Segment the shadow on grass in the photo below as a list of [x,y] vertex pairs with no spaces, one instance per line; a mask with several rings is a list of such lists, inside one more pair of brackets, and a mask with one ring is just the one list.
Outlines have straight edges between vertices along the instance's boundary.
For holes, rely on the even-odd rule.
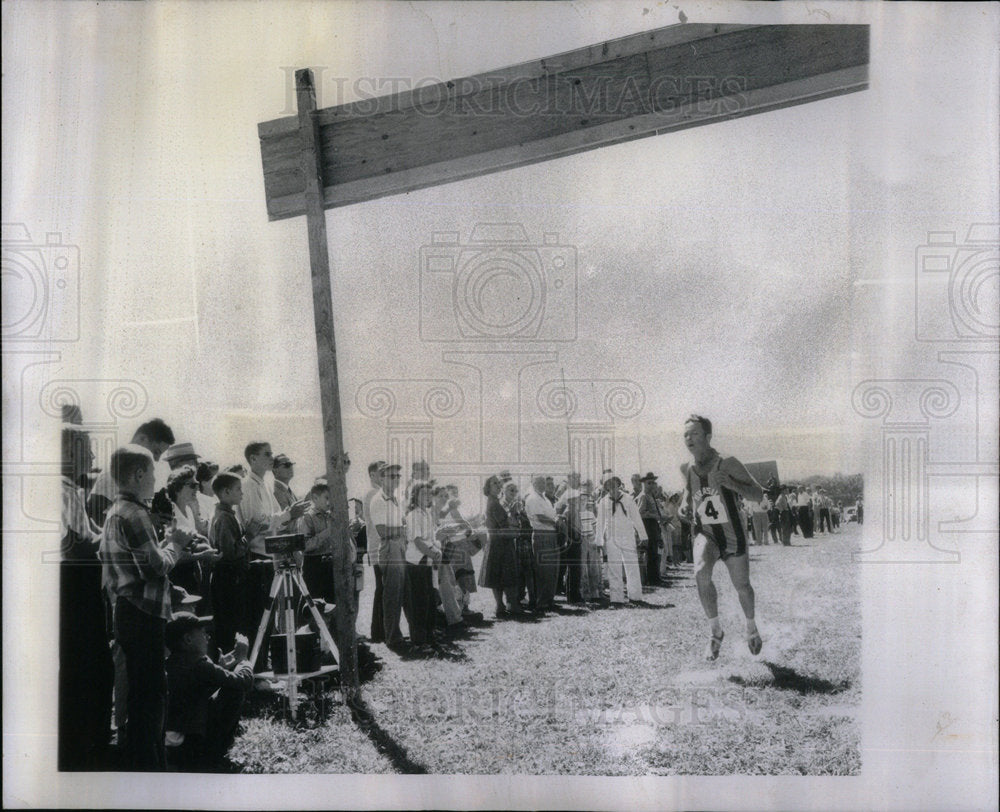
[[440,640],[433,643],[412,645],[405,651],[399,652],[400,659],[404,661],[425,660],[446,660],[456,662],[468,661],[468,657],[462,648],[453,641],[449,640]]
[[[773,687],[783,690],[793,691],[802,695],[820,694],[831,695],[840,693],[850,688],[850,680],[844,680],[835,683],[825,679],[802,674],[791,668],[766,661],[761,663],[770,670],[774,678],[774,683],[768,683],[766,687]],[[730,676],[729,681],[736,684],[751,687],[761,687],[760,683],[746,680],[739,676]]]
[[504,618],[504,622],[525,623],[531,624],[540,622],[541,618],[533,612],[528,610],[518,613],[513,613]]
[[553,604],[550,609],[551,613],[562,616],[582,616],[590,614],[589,610],[576,606],[569,606],[565,604]]
[[638,609],[655,610],[675,608],[675,605],[671,603],[663,604],[655,604],[642,600],[633,600],[623,606],[623,608],[631,609]]
[[362,703],[350,707],[351,716],[356,725],[369,739],[380,754],[387,758],[395,771],[404,774],[428,774],[427,768],[409,757],[407,750],[379,725],[372,712],[367,706]]

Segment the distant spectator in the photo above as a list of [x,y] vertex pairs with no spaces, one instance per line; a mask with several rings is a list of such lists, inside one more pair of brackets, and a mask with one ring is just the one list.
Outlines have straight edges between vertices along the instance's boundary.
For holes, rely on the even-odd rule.
[[[509,611],[520,612],[517,597],[517,565],[516,530],[510,529],[508,512],[500,504],[501,482],[498,476],[490,476],[483,487],[483,494],[487,498],[486,513],[486,525],[488,534],[479,575],[478,585],[491,590],[494,598],[496,616],[503,619]],[[507,603],[503,602],[506,594]]]
[[663,542],[661,529],[662,513],[655,496],[657,477],[650,471],[640,481],[642,491],[635,500],[647,537],[645,567],[645,584],[652,586],[659,585],[660,581],[659,572],[659,552]]
[[198,484],[198,500],[200,516],[207,522],[211,522],[217,502],[212,486],[213,479],[219,472],[219,465],[213,462],[201,462],[196,468],[196,480]]
[[603,597],[602,559],[603,553],[602,547],[596,544],[596,508],[592,494],[591,483],[587,482],[584,487],[579,516],[581,540],[581,597],[588,603],[599,602]]
[[467,620],[482,620],[482,614],[471,610],[469,606],[471,593],[478,591],[472,557],[483,548],[486,542],[486,535],[483,531],[476,532],[458,511],[458,502],[445,487],[434,487],[432,493],[434,500],[434,508],[438,521],[437,535],[442,551],[443,558],[439,573],[439,591],[443,608],[449,627],[458,628]]
[[405,487],[403,495],[404,503],[409,503],[411,499],[413,489],[417,484],[431,482],[431,476],[430,467],[427,462],[423,460],[412,462],[411,471],[411,475]]
[[[622,483],[617,477],[613,477],[608,483],[608,492],[600,501],[597,508],[597,538],[602,541],[607,553],[611,604],[622,606],[625,602],[625,584],[627,584],[629,600],[641,600],[642,591],[636,538],[645,539],[646,532],[634,500],[622,492]],[[623,568],[625,579],[623,584]]]
[[518,580],[517,589],[517,599],[519,604],[533,610],[536,604],[535,582],[532,543],[532,529],[530,521],[524,511],[524,504],[520,498],[517,483],[508,480],[504,485],[502,503],[508,513],[510,527],[517,530],[516,541]]
[[640,473],[636,473],[631,476],[631,484],[632,488],[631,495],[632,499],[637,501],[642,491],[642,476]]
[[406,587],[406,560],[405,555],[407,543],[404,524],[403,512],[395,496],[399,486],[401,466],[397,465],[385,465],[380,469],[381,489],[370,501],[371,522],[375,527],[379,543],[378,557],[383,579],[383,640],[390,649],[401,647],[403,643],[399,623]]
[[531,524],[534,572],[536,589],[536,612],[544,612],[553,608],[559,564],[559,555],[557,535],[557,518],[554,507],[545,494],[546,480],[545,476],[535,476],[532,481],[533,492],[524,499],[524,510]]
[[406,521],[407,546],[405,552],[407,587],[404,604],[412,645],[434,643],[436,604],[434,570],[441,565],[443,556],[436,537],[437,523],[433,508],[432,486],[426,482],[419,482],[414,485]]
[[[198,488],[195,469],[191,466],[182,466],[171,472],[167,482],[167,494],[172,504],[172,516],[177,527],[206,539],[208,535],[208,524],[200,515],[197,497]],[[207,590],[200,563],[192,560],[177,564],[171,572],[171,581],[191,593],[205,596]]]
[[279,506],[283,511],[299,500],[290,487],[290,482],[294,475],[294,462],[285,454],[279,454],[274,457],[273,465],[274,487],[274,494]]
[[[168,425],[160,418],[155,418],[137,428],[130,443],[146,448],[151,454],[154,461],[158,461],[163,453],[174,443],[174,434]],[[103,527],[106,514],[117,496],[117,486],[112,476],[109,466],[102,471],[95,482],[88,498],[87,507],[88,514],[98,527]]]
[[565,535],[562,547],[561,569],[565,569],[565,591],[568,603],[579,603],[583,601],[581,589],[583,559],[580,520],[583,496],[580,489],[582,476],[577,472],[571,472],[568,476],[565,488],[555,503],[556,514],[562,519],[562,530]]
[[184,466],[196,467],[200,459],[199,455],[195,453],[193,446],[190,442],[173,444],[164,452],[162,457],[163,461],[168,463],[171,471],[175,470]]
[[370,463],[367,470],[369,478],[370,486],[362,501],[362,512],[366,527],[367,549],[369,560],[373,567],[375,581],[370,638],[371,642],[379,643],[384,641],[383,617],[382,612],[383,590],[383,571],[380,565],[379,550],[381,542],[371,516],[371,502],[381,489],[381,469],[387,464],[380,460]]

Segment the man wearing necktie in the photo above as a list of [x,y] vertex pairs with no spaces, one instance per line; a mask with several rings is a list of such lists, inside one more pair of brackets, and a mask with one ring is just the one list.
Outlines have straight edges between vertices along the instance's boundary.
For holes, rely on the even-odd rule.
[[[647,541],[647,535],[636,505],[631,497],[622,495],[622,481],[614,475],[607,482],[608,493],[598,502],[597,517],[597,540],[604,544],[607,554],[611,605],[625,605],[625,583],[627,583],[629,599],[635,601],[641,598],[642,592],[638,553],[635,540],[636,532],[643,541]],[[625,580],[623,584],[623,569]]]
[[299,500],[290,487],[290,482],[294,475],[294,462],[284,453],[276,455],[273,459],[274,497],[283,511]]

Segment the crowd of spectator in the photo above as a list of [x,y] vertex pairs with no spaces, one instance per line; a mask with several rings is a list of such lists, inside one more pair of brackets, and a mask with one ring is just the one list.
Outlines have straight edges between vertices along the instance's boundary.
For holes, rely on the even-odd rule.
[[[304,550],[294,558],[310,595],[328,609],[338,598],[334,575],[337,558],[329,485],[318,476],[301,499],[294,490],[295,462],[260,440],[246,445],[243,462],[223,467],[199,456],[190,443],[177,443],[171,428],[158,418],[139,426],[130,443],[114,451],[105,470],[94,471],[90,440],[77,411],[62,430],[62,555],[60,575],[59,769],[208,770],[219,768],[236,733],[243,702],[251,689],[274,690],[267,677],[268,646],[250,663],[250,649],[268,605],[276,564],[265,548],[265,537],[295,532],[304,538]],[[484,478],[485,510],[473,514],[465,508],[456,484],[435,479],[426,460],[414,463],[404,486],[401,466],[377,460],[368,466],[369,489],[357,506],[348,537],[356,590],[363,588],[362,559],[366,553],[375,574],[370,640],[398,653],[433,649],[437,642],[483,620],[469,599],[480,588],[492,595],[496,620],[555,612],[557,594],[568,603],[614,609],[642,599],[643,587],[669,586],[671,569],[692,561],[691,524],[681,519],[681,492],[665,493],[653,472],[631,476],[631,490],[609,469],[595,483],[571,471],[562,482],[545,475],[533,476],[525,493],[507,470]],[[820,489],[771,484],[760,503],[744,504],[746,526],[757,544],[789,544],[792,534],[837,533],[843,510]],[[156,485],[155,462],[163,460],[171,469],[162,488]]]

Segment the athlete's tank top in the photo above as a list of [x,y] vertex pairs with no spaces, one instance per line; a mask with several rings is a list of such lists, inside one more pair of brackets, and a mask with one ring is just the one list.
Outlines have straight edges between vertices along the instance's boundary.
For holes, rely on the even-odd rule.
[[[702,476],[696,470],[692,462],[687,469],[687,484],[691,502],[689,506],[694,517],[695,533],[701,533],[714,540],[721,549],[736,554],[745,549],[746,541],[745,529],[741,519],[735,492],[727,488],[714,489],[709,486],[708,474]],[[716,456],[714,466],[709,470],[716,471],[721,467],[721,456]]]

